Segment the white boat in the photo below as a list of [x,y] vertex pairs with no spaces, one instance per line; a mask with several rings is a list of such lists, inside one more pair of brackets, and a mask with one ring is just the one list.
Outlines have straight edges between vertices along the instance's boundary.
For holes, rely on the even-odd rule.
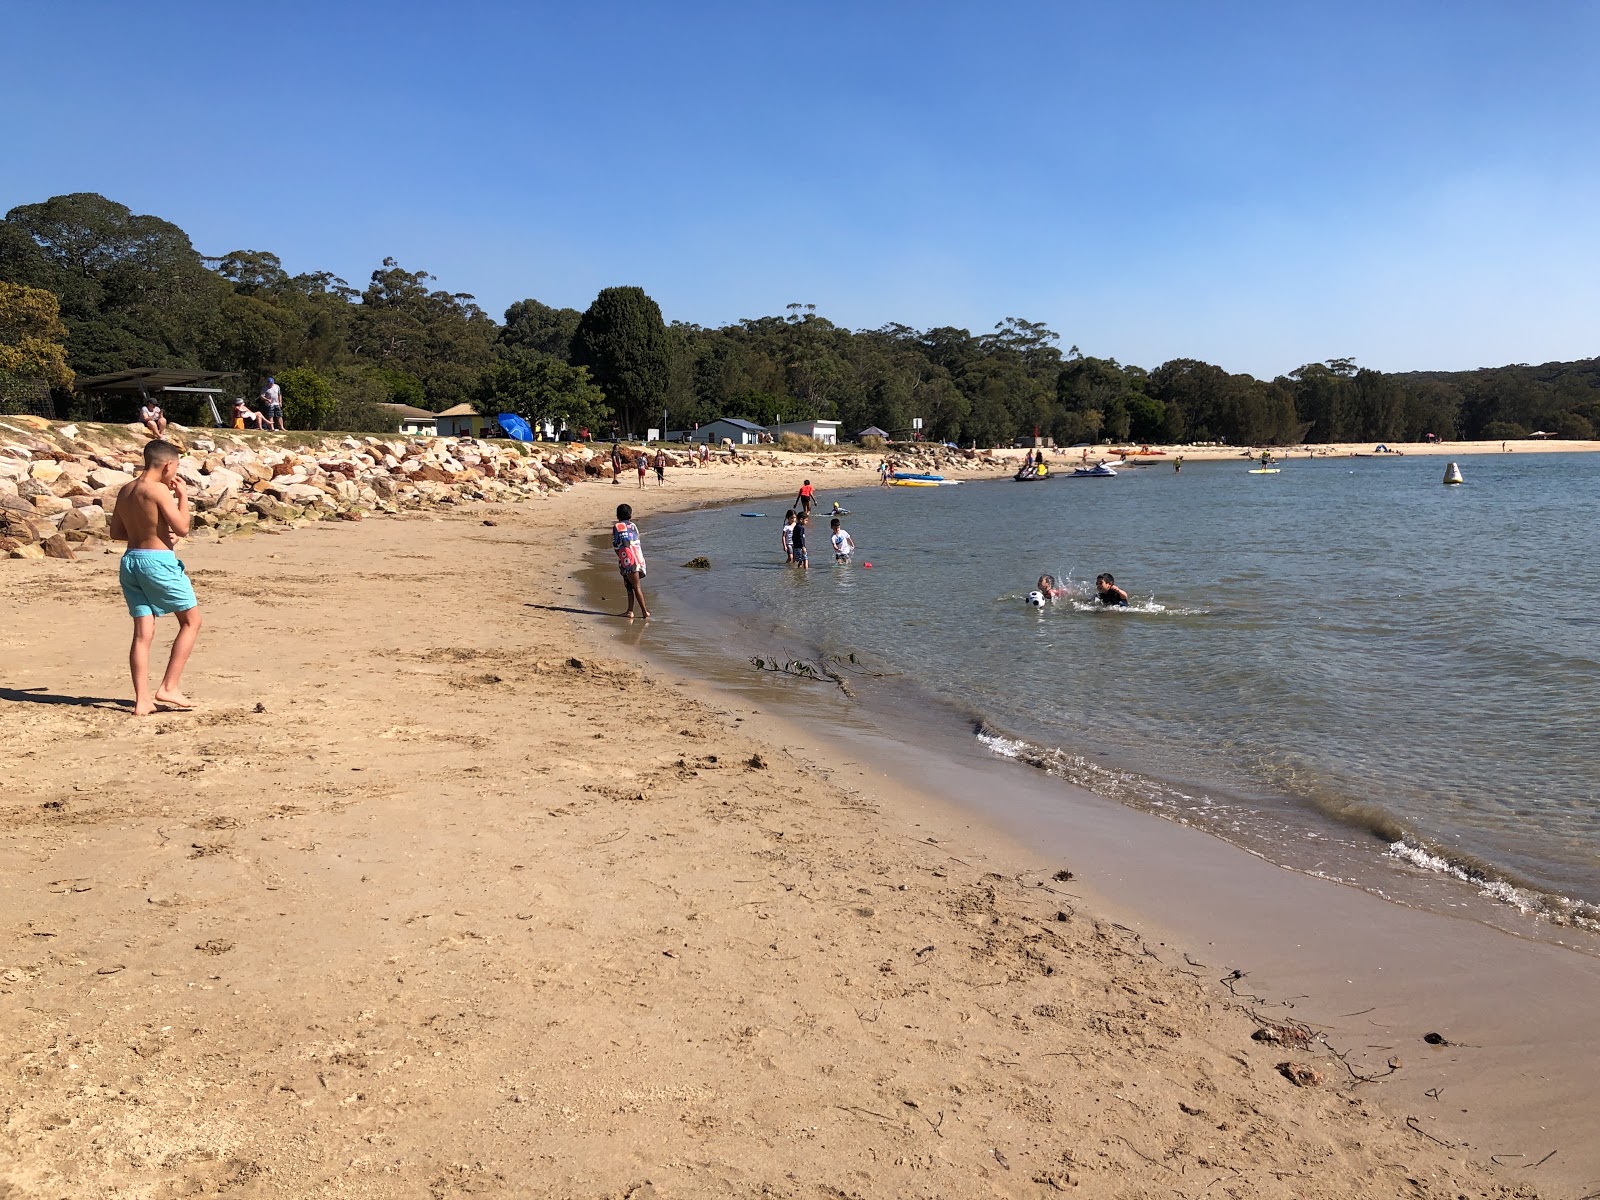
[[1092,468],[1077,468],[1072,471],[1072,478],[1096,478],[1115,477],[1118,473],[1115,469],[1104,463],[1101,463]]

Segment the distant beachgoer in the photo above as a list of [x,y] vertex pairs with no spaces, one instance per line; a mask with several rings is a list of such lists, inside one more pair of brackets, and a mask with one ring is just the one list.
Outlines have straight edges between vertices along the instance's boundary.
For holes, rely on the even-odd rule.
[[792,543],[793,561],[803,569],[808,569],[807,540],[808,512],[802,511],[797,516],[795,525],[791,535]]
[[1183,455],[1178,455],[1173,460],[1175,472],[1181,472],[1183,461]]
[[1112,573],[1102,573],[1096,577],[1096,590],[1098,602],[1106,606],[1127,606],[1129,599],[1128,593],[1116,585]]
[[853,540],[848,532],[843,529],[839,518],[833,518],[830,523],[831,531],[830,541],[834,551],[836,564],[845,564],[849,563],[855,547]]
[[658,449],[653,461],[653,467],[658,482],[658,486],[664,486],[665,479],[666,459],[664,450]]
[[[178,475],[180,452],[171,442],[156,440],[145,444],[142,471],[136,480],[120,490],[109,524],[110,538],[128,543],[119,568],[119,580],[134,627],[128,660],[135,690],[134,716],[153,714],[157,704],[185,710],[193,706],[180,689],[182,673],[202,625],[198,602],[184,566],[175,556],[174,546],[190,532],[190,509],[185,485]],[[149,658],[157,617],[176,614],[179,626],[161,684],[152,695],[148,680]]]
[[264,414],[250,409],[243,397],[238,397],[234,403],[233,416],[233,428],[240,430],[251,428],[259,430],[266,427],[266,419]]
[[642,588],[642,581],[648,571],[638,530],[632,519],[631,505],[621,503],[616,510],[616,520],[612,527],[612,545],[618,559],[620,572],[627,592],[628,608],[623,615],[632,620],[636,599],[642,617],[646,619],[650,617]]
[[623,464],[623,460],[620,446],[617,442],[613,442],[611,453],[611,458],[613,473],[613,485],[620,485],[620,475]]
[[161,438],[165,433],[168,423],[161,406],[154,401],[147,399],[140,409],[139,418],[144,427],[156,438]]
[[1059,586],[1052,575],[1046,574],[1041,576],[1038,582],[1038,591],[1048,599],[1053,600],[1067,595],[1067,590],[1063,587]]
[[263,407],[266,429],[285,429],[281,388],[273,377],[269,376],[266,384],[261,391],[258,398]]
[[810,480],[806,479],[797,495],[797,505],[803,512],[808,514],[811,510],[815,496],[815,492]]
[[702,466],[708,466],[710,459],[710,451],[709,442],[702,442],[700,448],[699,455],[699,459]]
[[781,543],[784,550],[786,564],[794,562],[793,537],[796,526],[796,513],[794,509],[790,509],[785,512],[784,523],[781,532]]
[[635,462],[639,488],[644,489],[649,465],[648,457],[645,452],[640,451]]

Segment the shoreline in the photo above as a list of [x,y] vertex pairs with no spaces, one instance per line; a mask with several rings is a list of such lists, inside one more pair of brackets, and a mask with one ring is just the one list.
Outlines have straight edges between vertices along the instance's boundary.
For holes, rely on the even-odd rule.
[[[1083,860],[1027,850],[940,803],[914,771],[896,785],[828,754],[789,756],[758,715],[614,659],[614,647],[671,635],[673,620],[603,624],[576,584],[609,508],[636,490],[591,486],[514,507],[490,505],[196,545],[188,553],[209,621],[189,673],[204,709],[135,723],[122,709],[124,628],[103,562],[48,562],[0,582],[15,612],[0,722],[13,748],[0,887],[8,902],[5,1035],[10,1146],[0,1146],[0,1178],[34,1192],[237,1186],[259,1196],[517,1195],[532,1186],[565,1194],[811,1195],[822,1185],[866,1195],[1199,1193],[1331,1199],[1356,1194],[1509,1196],[1585,1178],[1566,1153],[1525,1173],[1483,1165],[1502,1146],[1446,1147],[1367,1107],[1391,1083],[1350,1088],[1318,1057],[1325,1084],[1298,1089],[1275,1069],[1306,1052],[1252,1041],[1249,1008],[1093,906],[1105,880],[1066,888],[1040,873]],[[656,494],[676,507],[773,495],[765,470]]]
[[[1229,956],[1213,982],[1233,992],[1228,971],[1241,970],[1263,1012],[1279,1011],[1320,1030],[1367,1074],[1385,1072],[1387,1055],[1406,1047],[1389,1029],[1401,1022],[1472,1029],[1471,1040],[1504,1043],[1473,1061],[1417,1061],[1407,1081],[1414,1094],[1400,1103],[1378,1098],[1401,1121],[1430,1089],[1458,1094],[1471,1110],[1429,1113],[1441,1137],[1471,1141],[1483,1157],[1518,1139],[1555,1135],[1569,1161],[1562,1181],[1586,1194],[1600,1181],[1600,1148],[1589,1150],[1581,1097],[1600,1048],[1585,995],[1600,994],[1600,961],[1591,934],[1523,916],[1522,926],[1470,882],[1438,876],[1443,888],[1474,893],[1462,912],[1405,902],[1362,884],[1284,865],[1211,831],[1098,795],[1030,764],[945,738],[916,737],[903,719],[889,730],[839,722],[832,693],[824,700],[797,681],[741,678],[740,661],[728,657],[723,670],[689,671],[690,651],[652,651],[643,636],[624,629],[617,638],[645,662],[673,669],[674,683],[707,702],[728,705],[767,737],[824,771],[849,764],[852,781],[902,814],[920,811],[980,842],[1012,867],[1062,858],[1077,874],[1072,887],[1100,914],[1111,914],[1151,942],[1176,947],[1180,961],[1192,967],[1220,950]],[[591,593],[611,576],[603,564],[578,574]],[[1521,1027],[1538,1009],[1541,1032],[1531,1039]],[[1518,1086],[1531,1074],[1547,1083],[1548,1093]],[[1486,987],[1483,970],[1520,981]],[[1087,845],[1096,866],[1080,866]],[[728,504],[771,497],[740,496]]]

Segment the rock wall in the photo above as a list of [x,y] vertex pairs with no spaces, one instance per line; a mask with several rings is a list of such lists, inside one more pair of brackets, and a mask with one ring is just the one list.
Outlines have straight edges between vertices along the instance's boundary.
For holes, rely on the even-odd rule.
[[[428,438],[332,436],[320,440],[298,436],[290,442],[172,429],[168,437],[181,447],[180,476],[188,486],[196,536],[227,536],[263,522],[290,525],[325,519],[358,520],[371,513],[392,513],[476,500],[515,502],[543,496],[591,473],[595,452],[582,447],[532,446],[450,437]],[[0,554],[11,558],[72,557],[76,546],[108,540],[109,519],[118,494],[140,471],[145,434],[120,426],[65,425],[26,417],[0,417]]]
[[[184,451],[179,471],[190,492],[194,537],[226,537],[264,525],[283,527],[324,519],[358,520],[373,513],[390,513],[475,501],[518,502],[545,496],[587,478],[610,480],[609,444],[524,443],[456,437],[243,434],[172,426],[167,437]],[[65,424],[28,416],[0,416],[0,558],[73,558],[75,549],[109,540],[109,519],[119,492],[139,473],[147,433],[138,425]],[[779,468],[793,472],[872,468],[882,456],[798,455],[746,448],[737,454],[712,453],[710,468]],[[911,451],[898,447],[891,453],[902,467],[937,470],[958,464],[969,470],[1010,469],[968,452],[952,454],[931,448]],[[694,453],[667,451],[670,467],[694,466]]]

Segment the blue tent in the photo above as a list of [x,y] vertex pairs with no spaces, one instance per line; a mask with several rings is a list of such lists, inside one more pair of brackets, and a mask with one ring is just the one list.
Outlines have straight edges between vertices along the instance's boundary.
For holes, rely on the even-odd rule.
[[502,413],[497,415],[497,420],[500,426],[510,438],[524,442],[532,442],[534,438],[532,429],[523,417],[514,413]]

